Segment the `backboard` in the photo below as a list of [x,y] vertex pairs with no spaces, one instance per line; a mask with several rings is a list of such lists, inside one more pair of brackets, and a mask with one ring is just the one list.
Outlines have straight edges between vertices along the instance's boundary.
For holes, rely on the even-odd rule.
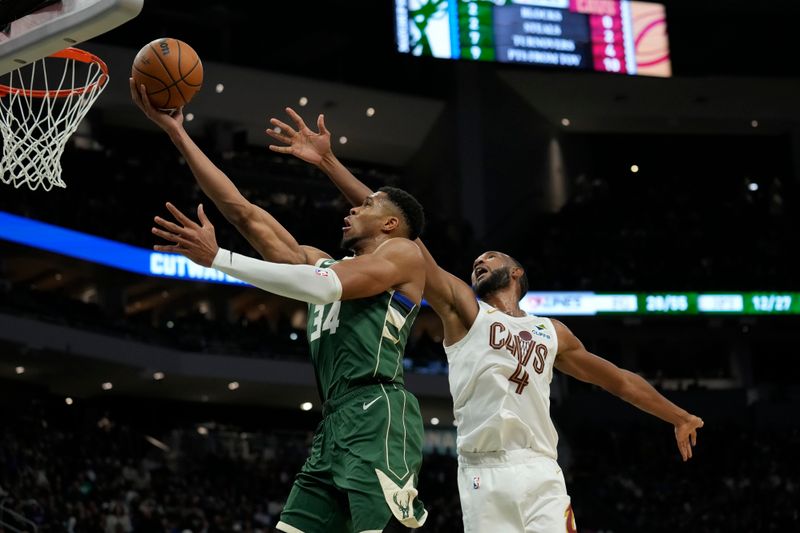
[[8,26],[0,29],[0,75],[4,74],[46,56],[106,32],[137,16],[141,11],[144,0],[60,0],[12,21]]

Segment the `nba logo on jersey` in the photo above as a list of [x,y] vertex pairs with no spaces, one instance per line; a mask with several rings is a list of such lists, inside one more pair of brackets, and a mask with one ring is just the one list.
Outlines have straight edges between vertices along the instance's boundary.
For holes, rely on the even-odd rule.
[[315,270],[315,274],[322,277],[328,277],[329,275],[329,273],[327,269],[318,268]]
[[474,476],[472,479],[473,490],[474,489],[479,489],[480,487],[480,476]]

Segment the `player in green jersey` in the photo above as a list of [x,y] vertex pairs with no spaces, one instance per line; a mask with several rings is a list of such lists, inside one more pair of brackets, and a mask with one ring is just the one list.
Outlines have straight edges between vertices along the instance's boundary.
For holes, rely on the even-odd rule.
[[[182,110],[169,114],[153,110],[143,90],[130,83],[132,99],[151,120],[167,132],[189,166],[201,188],[262,256],[279,264],[245,257],[218,247],[213,226],[200,206],[198,210],[199,225],[170,204],[166,204],[176,222],[157,217],[153,233],[173,244],[155,247],[158,251],[177,252],[204,266],[211,266],[268,291],[309,303],[308,337],[324,415],[314,436],[311,454],[296,479],[277,528],[288,533],[381,532],[394,516],[402,525],[419,528],[428,517],[416,489],[422,457],[423,426],[417,399],[404,389],[402,358],[408,334],[419,309],[425,284],[425,261],[414,241],[425,223],[422,208],[412,196],[398,189],[386,187],[364,199],[363,205],[351,209],[343,228],[342,248],[353,250],[355,256],[338,261],[318,249],[300,245],[269,213],[247,201],[223,172],[212,163],[184,131]],[[292,129],[285,125],[284,133],[291,136]]]

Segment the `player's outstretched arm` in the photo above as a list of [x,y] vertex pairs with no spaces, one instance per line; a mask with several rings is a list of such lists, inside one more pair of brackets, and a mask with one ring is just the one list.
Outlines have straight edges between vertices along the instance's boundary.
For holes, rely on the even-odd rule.
[[204,153],[191,138],[183,127],[183,118],[182,109],[177,109],[172,113],[162,112],[152,107],[143,86],[136,88],[133,79],[129,79],[131,98],[147,117],[165,131],[186,161],[202,190],[215,204],[223,214],[264,258],[274,261],[290,263],[313,263],[321,257],[327,257],[327,255],[313,248],[300,246],[291,234],[271,215],[245,198],[233,183]]
[[292,108],[288,107],[284,110],[295,124],[295,128],[276,118],[271,118],[269,122],[281,130],[267,129],[266,133],[273,138],[285,144],[287,146],[269,145],[270,150],[280,153],[290,154],[317,167],[325,173],[353,206],[361,205],[365,198],[374,192],[354,176],[338,159],[333,152],[331,146],[331,134],[326,128],[323,114],[319,115],[317,119],[318,132],[312,131]]
[[[295,126],[293,127],[275,117],[269,121],[281,131],[269,129],[265,133],[287,146],[269,145],[270,150],[281,153],[290,154],[316,166],[326,174],[352,205],[359,206],[373,191],[359,180],[340,162],[332,151],[330,139],[331,135],[325,126],[324,115],[320,114],[317,120],[317,133],[310,129],[299,115],[291,108],[287,107],[286,111]],[[450,345],[464,337],[473,323],[478,312],[478,305],[472,289],[465,283],[440,267],[421,240],[417,238],[416,243],[422,252],[425,261],[426,277],[425,298],[443,321],[446,345]]]
[[389,239],[374,252],[337,264],[330,268],[318,268],[308,265],[291,265],[274,263],[243,256],[220,248],[217,243],[213,226],[205,214],[201,203],[197,212],[199,223],[192,220],[171,204],[169,209],[177,222],[157,218],[156,223],[160,226],[152,229],[153,234],[173,243],[169,245],[157,245],[153,248],[158,251],[178,253],[203,266],[215,268],[241,280],[275,294],[315,304],[325,304],[340,300],[348,300],[372,296],[395,288],[417,303],[421,301],[425,283],[423,258],[419,249],[414,243],[406,239]]
[[692,448],[696,443],[697,429],[702,428],[704,424],[702,420],[674,404],[658,392],[641,376],[618,367],[612,363],[587,351],[581,341],[561,322],[553,320],[558,338],[558,352],[554,367],[562,372],[582,381],[594,384],[632,404],[638,408],[674,425],[677,444],[684,462],[692,457]]

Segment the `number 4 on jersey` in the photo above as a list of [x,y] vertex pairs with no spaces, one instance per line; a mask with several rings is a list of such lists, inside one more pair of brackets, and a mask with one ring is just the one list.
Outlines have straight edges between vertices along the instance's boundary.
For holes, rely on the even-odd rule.
[[523,390],[529,383],[529,375],[527,371],[521,363],[518,363],[517,367],[515,371],[509,379],[510,382],[517,384],[516,391],[514,391],[518,394],[522,394]]
[[323,322],[323,316],[325,309],[325,305],[314,304],[313,309],[314,314],[313,321],[314,329],[309,338],[309,341],[312,342],[320,338],[322,332],[327,331],[334,335],[338,328],[339,322],[338,317],[341,305],[341,301],[335,301],[332,305]]

